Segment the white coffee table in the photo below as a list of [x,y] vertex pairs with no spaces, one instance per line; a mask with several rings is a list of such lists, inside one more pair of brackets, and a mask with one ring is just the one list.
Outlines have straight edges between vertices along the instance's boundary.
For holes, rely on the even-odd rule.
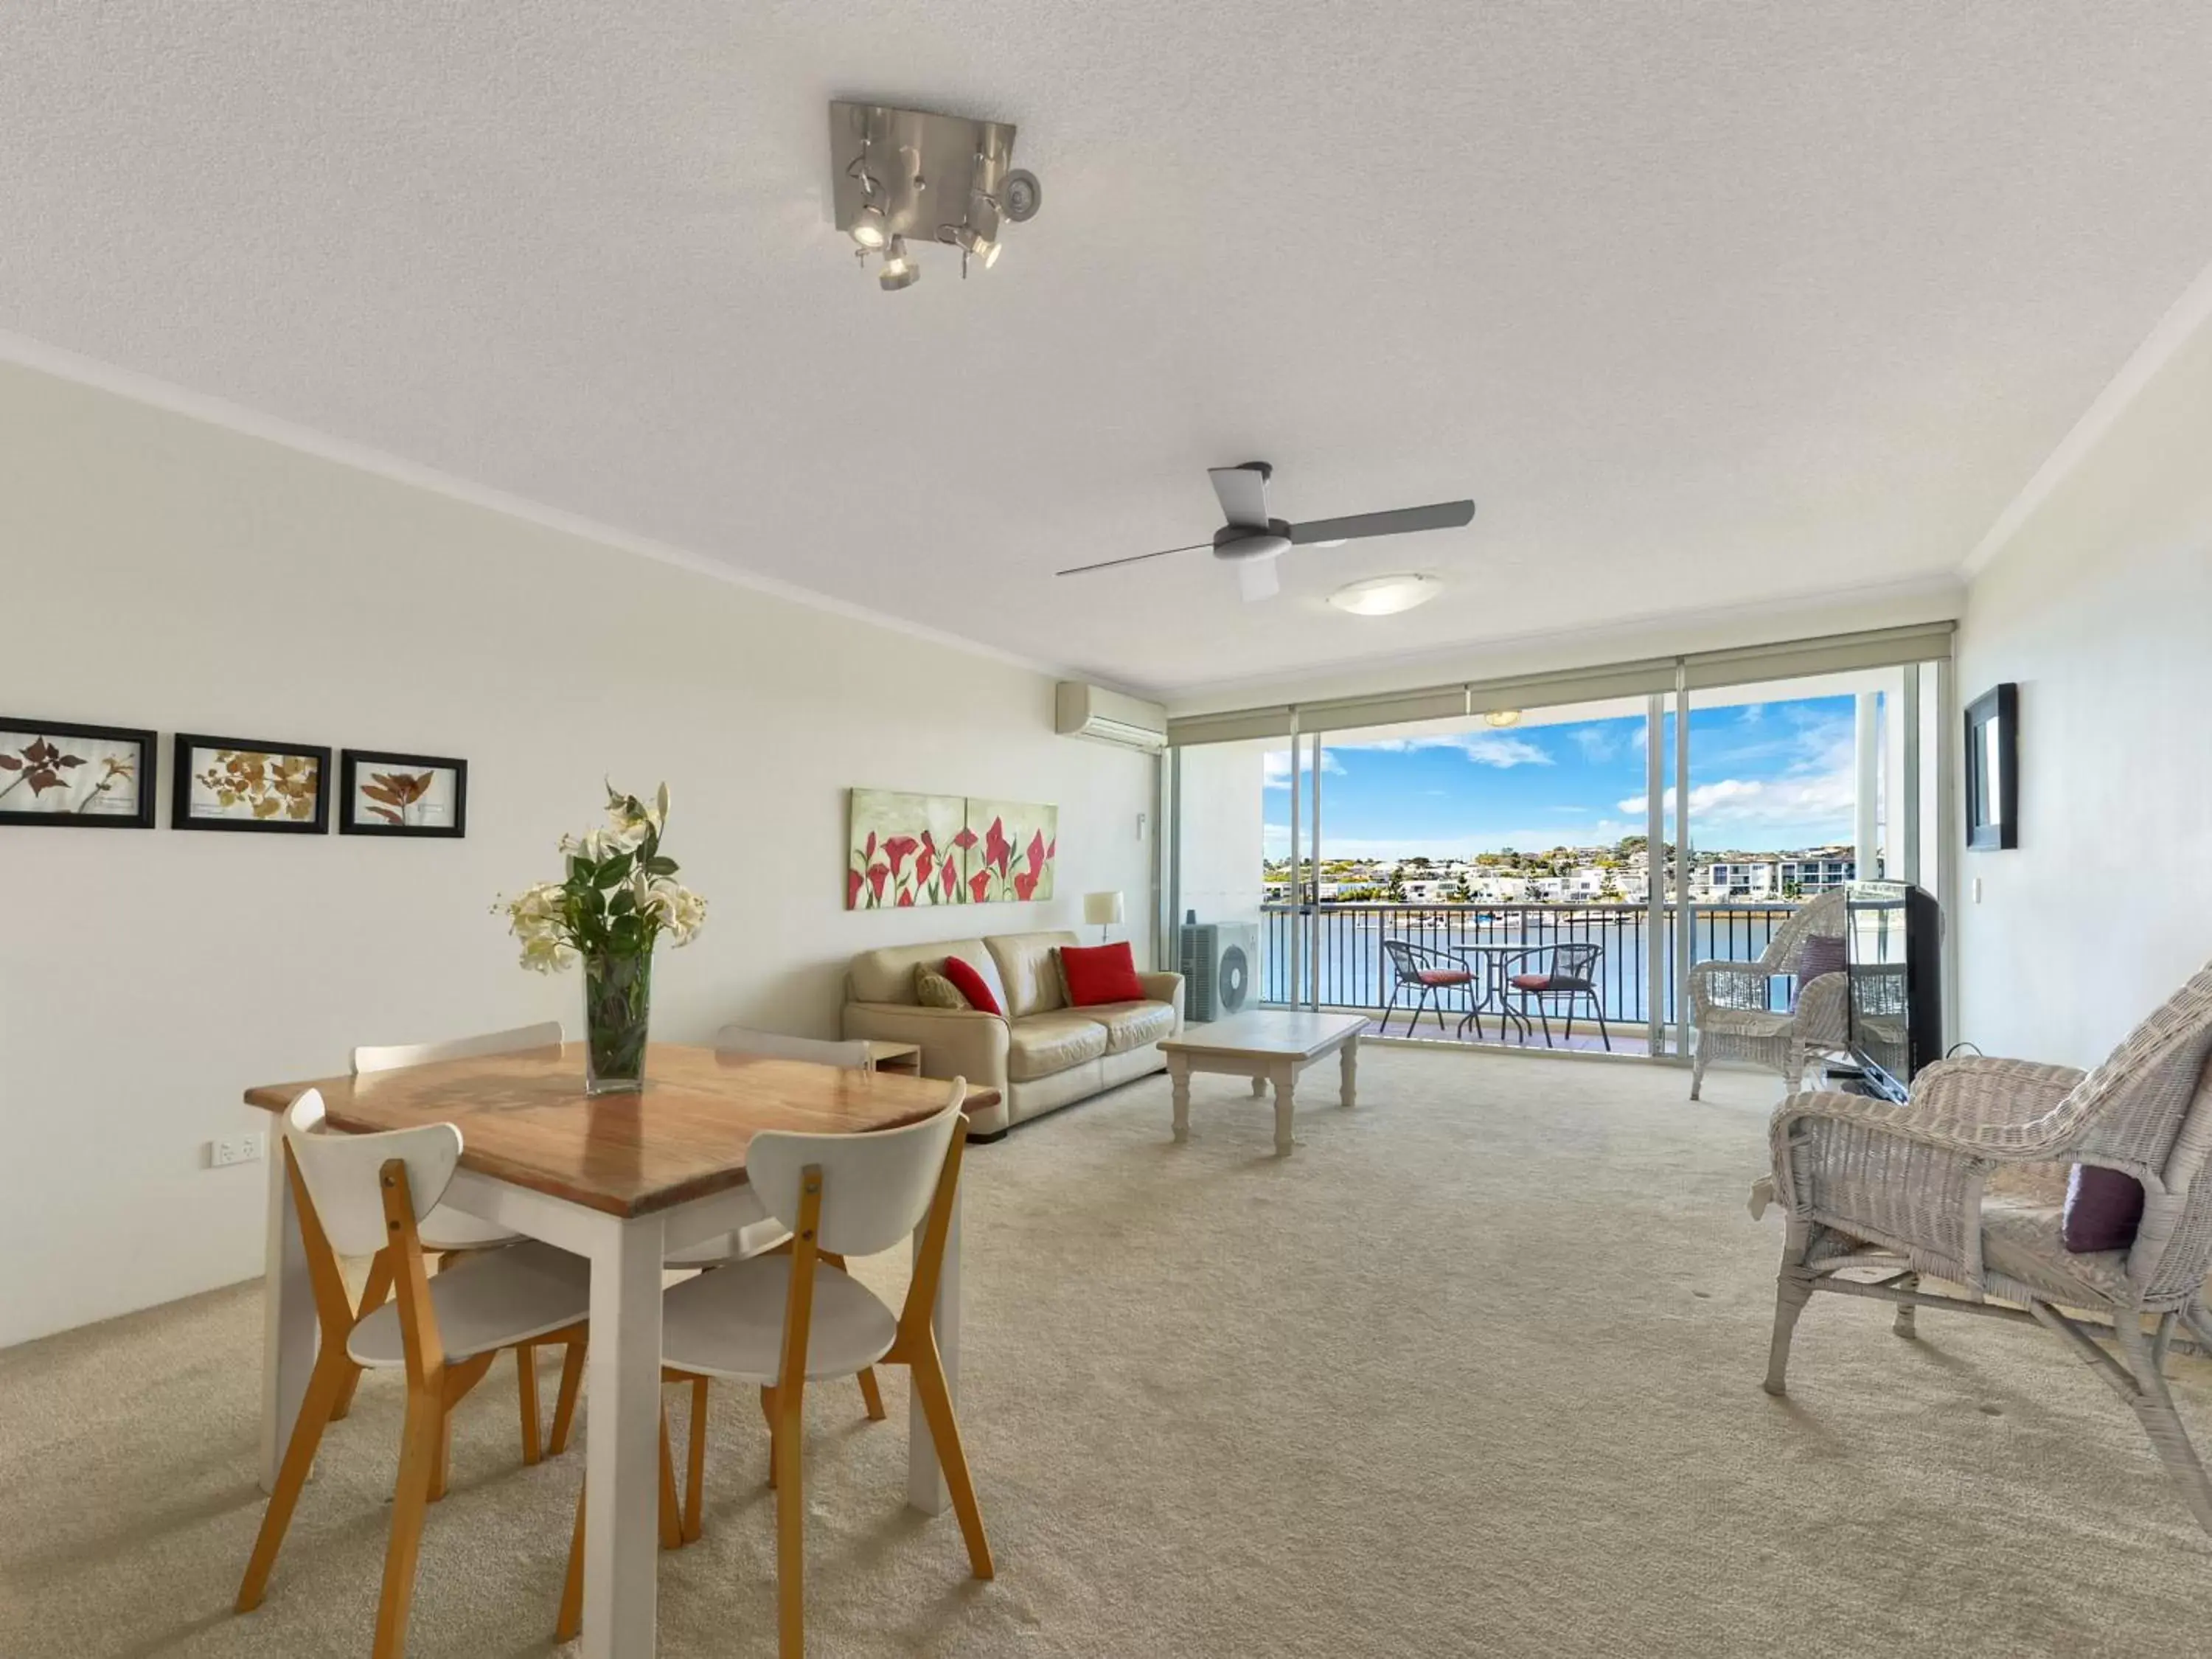
[[1292,1124],[1297,1073],[1334,1052],[1339,1055],[1340,1073],[1340,1104],[1347,1109],[1355,1106],[1358,1038],[1367,1023],[1364,1016],[1285,1010],[1253,1012],[1188,1028],[1180,1035],[1161,1041],[1172,1085],[1174,1139],[1180,1143],[1188,1138],[1189,1079],[1194,1073],[1213,1073],[1251,1078],[1253,1097],[1264,1097],[1270,1083],[1274,1087],[1276,1154],[1287,1157],[1293,1149]]

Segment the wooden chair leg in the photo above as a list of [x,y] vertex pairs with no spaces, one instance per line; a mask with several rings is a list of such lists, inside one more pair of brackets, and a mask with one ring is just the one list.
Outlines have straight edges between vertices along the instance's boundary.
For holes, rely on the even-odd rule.
[[873,1367],[864,1368],[859,1374],[858,1381],[867,1417],[872,1420],[881,1421],[887,1416]]
[[252,1611],[263,1601],[268,1580],[304,1483],[310,1473],[324,1430],[335,1413],[335,1403],[342,1389],[357,1370],[341,1352],[325,1351],[312,1376],[234,1604],[239,1613]]
[[973,1575],[979,1579],[993,1579],[994,1568],[941,1363],[933,1339],[923,1343],[910,1362],[910,1372],[914,1386],[921,1402],[949,1493],[969,1553]]
[[495,1351],[476,1356],[446,1370],[439,1389],[441,1404],[435,1442],[435,1454],[428,1502],[440,1502],[447,1494],[453,1410],[487,1372],[498,1354]]
[[680,1549],[684,1541],[684,1530],[674,1478],[672,1455],[665,1407],[660,1415],[659,1445],[659,1540],[663,1550]]
[[804,1437],[795,1396],[788,1407],[778,1407],[780,1421],[773,1441],[772,1459],[776,1467],[779,1638],[779,1659],[804,1659],[804,1504],[801,1455]]
[[547,1450],[550,1455],[560,1455],[567,1448],[583,1380],[587,1340],[580,1337],[568,1343]]
[[583,1492],[580,1489],[570,1551],[556,1621],[556,1640],[558,1644],[571,1641],[580,1635],[583,1591],[585,1499]]
[[779,1435],[775,1389],[763,1385],[760,1390],[761,1408],[770,1437],[768,1486],[772,1489],[777,1486],[779,1469],[776,1449]]
[[421,1538],[433,1480],[439,1474],[449,1415],[440,1391],[410,1391],[398,1473],[372,1659],[403,1659]]
[[[356,1322],[381,1307],[389,1297],[394,1278],[389,1250],[382,1250],[372,1258],[356,1314]],[[331,1414],[332,1420],[342,1420],[349,1414],[363,1369],[349,1364],[349,1374],[342,1385]]]
[[709,1379],[702,1375],[692,1378],[688,1474],[683,1532],[684,1542],[696,1541],[702,1535],[705,1457],[708,1417]]
[[537,1465],[543,1457],[535,1344],[518,1344],[514,1351],[516,1356],[523,1460],[526,1466]]

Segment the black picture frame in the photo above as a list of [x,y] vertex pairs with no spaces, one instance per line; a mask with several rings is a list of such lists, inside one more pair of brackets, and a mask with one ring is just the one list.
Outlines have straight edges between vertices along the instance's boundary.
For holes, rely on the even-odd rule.
[[[251,739],[179,732],[173,738],[171,829],[176,830],[229,831],[317,835],[329,832],[333,753],[329,746],[301,743]],[[313,802],[310,817],[295,817],[286,809],[265,817],[228,817],[193,812],[194,757],[201,750],[275,757],[310,758],[316,762]]]
[[23,810],[12,806],[6,797],[30,777],[24,752],[0,740],[0,826],[52,825],[63,827],[152,830],[155,826],[158,783],[158,734],[152,730],[0,716],[0,734],[30,732],[34,741],[70,738],[133,745],[138,753],[134,772],[138,783],[135,811],[129,814]]
[[[343,751],[339,774],[339,834],[409,838],[464,838],[466,833],[467,763],[465,759],[347,749]],[[356,816],[358,775],[363,767],[416,771],[434,769],[453,774],[452,822],[448,824],[410,824],[383,822]]]
[[1976,850],[2008,850],[2018,847],[2018,696],[2016,683],[2001,683],[1969,703],[1965,712],[1965,800],[1967,848]]

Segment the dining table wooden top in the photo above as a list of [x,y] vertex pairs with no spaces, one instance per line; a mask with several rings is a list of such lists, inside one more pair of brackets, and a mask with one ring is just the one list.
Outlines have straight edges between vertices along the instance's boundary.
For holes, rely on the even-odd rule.
[[[765,1129],[821,1133],[863,1133],[919,1122],[944,1107],[949,1085],[903,1073],[848,1068],[684,1045],[650,1044],[641,1091],[589,1097],[585,1088],[585,1044],[570,1044],[302,1082],[256,1085],[244,1093],[247,1104],[281,1112],[309,1087],[320,1091],[331,1127],[347,1132],[374,1132],[450,1121],[462,1132],[461,1167],[609,1213],[635,1217],[687,1202],[746,1182],[746,1150],[754,1135]],[[969,1090],[964,1104],[979,1110],[998,1102],[995,1090]]]

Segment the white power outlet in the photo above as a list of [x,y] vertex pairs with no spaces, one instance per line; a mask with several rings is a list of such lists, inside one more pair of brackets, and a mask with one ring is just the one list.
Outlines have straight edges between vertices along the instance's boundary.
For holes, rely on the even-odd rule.
[[251,1133],[232,1138],[217,1139],[209,1145],[209,1167],[220,1168],[258,1161],[263,1156],[263,1137],[258,1133]]

